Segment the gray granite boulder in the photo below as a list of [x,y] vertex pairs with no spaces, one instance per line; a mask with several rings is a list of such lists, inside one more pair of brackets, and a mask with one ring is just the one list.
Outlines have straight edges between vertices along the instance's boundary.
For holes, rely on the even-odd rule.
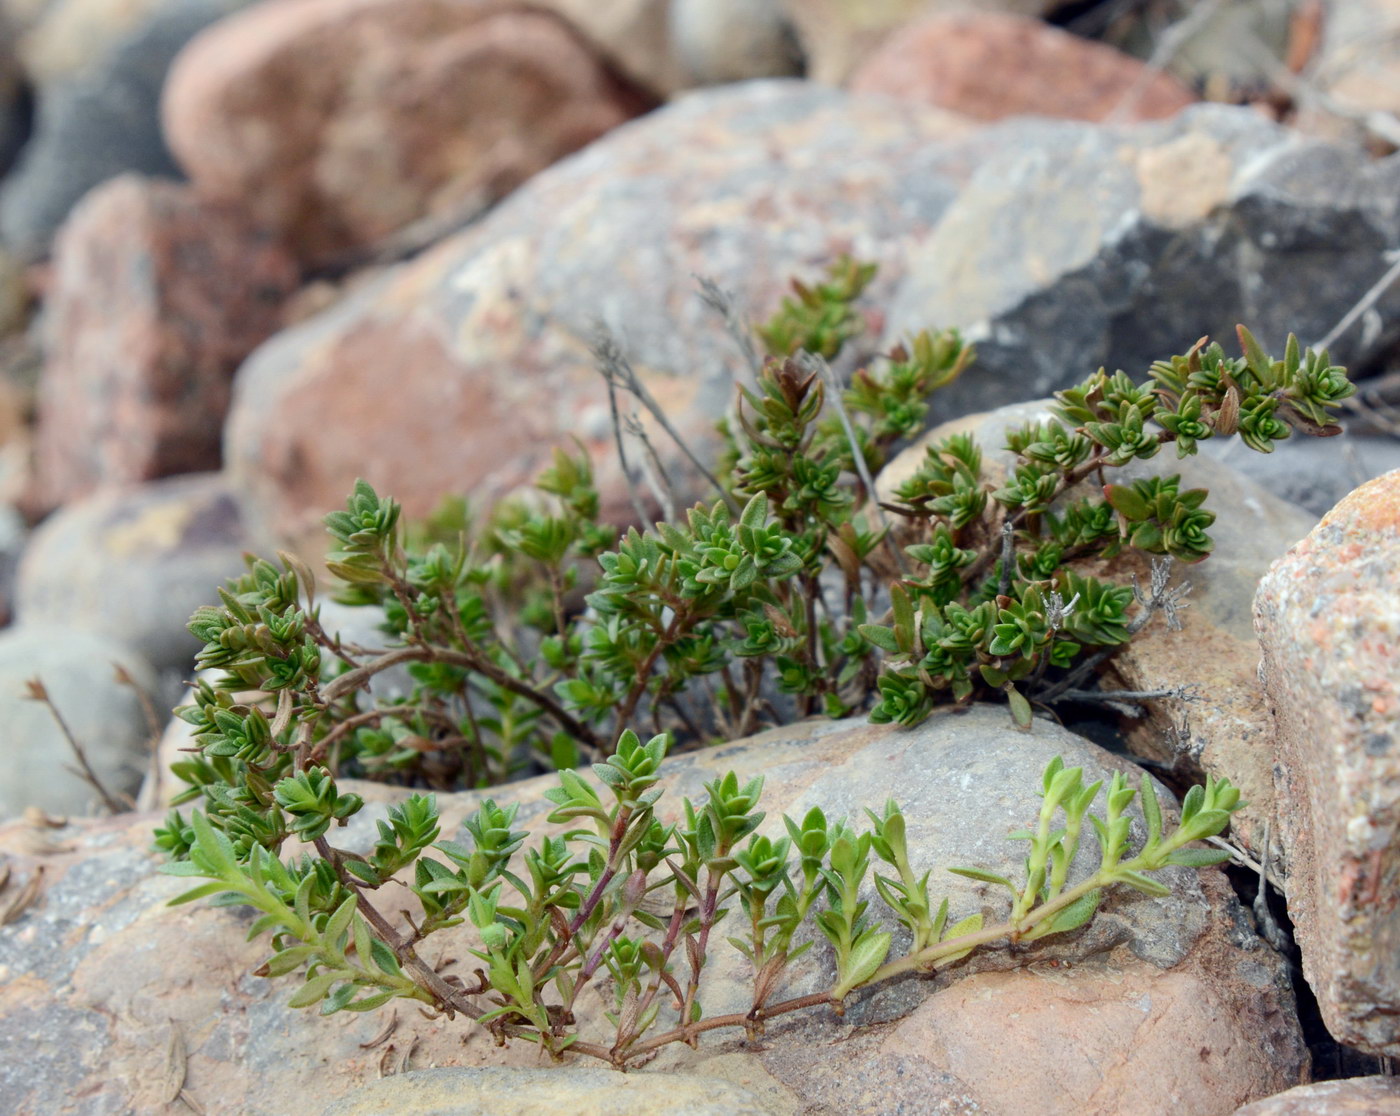
[[[1150,360],[1183,350],[1207,330],[1227,337],[1244,320],[1270,345],[1290,327],[1311,338],[1325,332],[1388,265],[1383,254],[1400,234],[1395,201],[1400,159],[1368,164],[1360,151],[1308,142],[1246,110],[1203,105],[1169,122],[1120,129],[1027,117],[979,129],[930,108],[792,82],[758,82],[695,93],[624,127],[534,178],[479,224],[349,293],[341,302],[264,343],[238,371],[224,457],[259,531],[318,548],[320,519],[361,475],[404,501],[409,516],[427,514],[448,491],[467,491],[484,501],[530,479],[553,446],[577,438],[595,457],[610,514],[632,514],[614,449],[606,392],[589,348],[600,322],[612,331],[654,396],[701,455],[714,453],[713,424],[731,404],[738,349],[697,295],[693,275],[713,277],[753,319],[771,313],[793,274],[810,279],[843,250],[881,265],[865,302],[868,329],[850,361],[923,326],[959,325],[978,343],[979,361],[935,403],[943,417],[1044,394],[1106,364],[1142,373]],[[1379,302],[1380,329],[1348,331],[1335,348],[1344,359],[1365,358],[1393,337],[1400,289]],[[652,441],[683,488],[700,496],[691,471],[663,433]]]

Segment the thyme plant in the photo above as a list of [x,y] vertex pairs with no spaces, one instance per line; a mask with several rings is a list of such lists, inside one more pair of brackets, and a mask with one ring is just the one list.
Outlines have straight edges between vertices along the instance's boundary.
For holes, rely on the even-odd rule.
[[[842,259],[820,285],[802,286],[756,334],[766,355],[722,426],[726,449],[712,482],[712,498],[643,530],[606,525],[588,456],[559,449],[528,497],[503,503],[477,524],[462,504],[410,530],[397,503],[362,482],[326,523],[334,544],[326,563],[347,602],[381,621],[383,646],[346,643],[324,627],[311,569],[296,557],[256,561],[192,619],[202,677],[180,715],[194,727],[197,750],[173,769],[187,785],[156,837],[173,873],[210,879],[181,899],[214,894],[255,907],[277,950],[260,972],[305,975],[293,1005],[364,1011],[399,995],[479,1020],[496,1031],[629,1064],[661,1045],[729,1024],[750,1028],[800,1005],[842,1002],[852,991],[909,969],[928,970],[989,942],[1028,940],[1083,924],[1108,886],[1160,888],[1145,874],[1170,864],[1214,863],[1217,854],[1183,848],[1225,827],[1238,795],[1223,781],[1190,792],[1180,828],[1165,834],[1149,787],[1141,789],[1149,839],[1130,856],[1123,811],[1134,792],[1114,780],[1102,818],[1087,811],[1102,787],[1052,767],[1023,883],[969,873],[1012,890],[1010,919],[988,928],[974,915],[953,924],[908,861],[900,812],[890,803],[865,834],[814,811],[776,841],[755,835],[761,781],[719,780],[671,826],[654,816],[663,751],[748,735],[765,723],[867,710],[873,721],[915,725],[939,704],[1003,698],[1019,726],[1030,727],[1033,706],[1063,700],[1158,611],[1172,623],[1182,589],[1170,585],[1168,563],[1204,560],[1214,513],[1174,475],[1114,483],[1110,471],[1173,446],[1183,458],[1207,438],[1236,436],[1263,453],[1291,433],[1332,434],[1331,413],[1354,389],[1342,370],[1290,337],[1281,360],[1269,357],[1242,326],[1239,358],[1204,340],[1151,368],[1145,381],[1101,370],[1056,398],[1055,419],[1009,432],[1010,469],[995,478],[973,438],[961,434],[930,445],[919,469],[881,505],[872,480],[893,451],[927,425],[929,395],[962,373],[974,356],[955,331],[922,332],[839,386],[826,362],[861,332],[857,305],[874,268]],[[431,791],[485,786],[540,768],[560,771],[553,820],[583,825],[525,850],[511,810],[487,802],[468,825],[468,842],[441,841],[433,794],[416,794],[391,811],[369,856],[333,847],[326,835],[364,805],[336,780],[366,776]],[[713,932],[736,897],[749,927],[731,939],[754,963],[756,998],[744,1018],[704,1017],[698,991]],[[837,982],[820,996],[774,1000],[808,918],[836,951]],[[422,938],[467,921],[476,928],[481,968],[474,983],[433,970],[416,953]],[[601,1045],[571,1030],[578,995],[608,974],[616,1035]],[[915,944],[899,959],[858,896],[874,857],[894,871],[873,884]],[[615,344],[598,347],[623,442],[620,396],[632,398],[671,429]],[[1085,567],[1132,550],[1156,561],[1147,590],[1095,578]],[[422,914],[396,925],[375,906],[374,891],[408,873]],[[1066,875],[1088,816],[1102,849],[1100,870],[1073,886]],[[727,298],[711,286],[704,291],[747,353],[758,351]],[[608,791],[601,797],[573,770],[587,760]],[[642,904],[654,892],[674,898],[669,917]],[[379,684],[388,670],[409,676],[397,696]],[[283,860],[288,840],[314,850]],[[652,474],[663,471],[643,432]]]
[[[1166,827],[1149,777],[1135,791],[1116,773],[1107,786],[1103,816],[1087,812],[1106,788],[1056,759],[1045,769],[1037,827],[1014,835],[1030,843],[1021,882],[973,867],[951,871],[1008,889],[1013,903],[1005,921],[986,926],[981,912],[951,922],[948,899],[936,900],[909,858],[903,814],[891,800],[862,832],[814,807],[800,821],[784,816],[785,838],[759,835],[762,777],[741,784],[733,772],[708,784],[703,802],[683,800],[681,821],[667,825],[656,814],[666,735],[642,742],[628,730],[609,759],[592,767],[603,793],[574,771],[560,771],[548,821],[578,826],[523,848],[530,834],[513,828],[517,810],[488,800],[464,823],[469,842],[441,841],[435,796],[415,794],[389,811],[370,856],[331,847],[324,833],[358,803],[306,774],[279,782],[273,794],[298,817],[298,834],[312,841],[319,856],[288,862],[256,842],[243,847],[198,811],[187,828],[162,831],[161,842],[179,857],[164,872],[209,880],[173,900],[176,904],[210,896],[260,912],[249,935],[270,934],[274,953],[255,971],[262,976],[302,975],[288,1006],[365,1012],[402,997],[485,1027],[501,1041],[526,1038],[556,1056],[571,1050],[626,1069],[676,1041],[692,1044],[706,1031],[737,1027],[756,1038],[770,1019],[823,1004],[840,1012],[850,994],[909,972],[928,974],[994,942],[1028,942],[1081,927],[1092,918],[1106,890],[1120,884],[1154,896],[1169,890],[1148,874],[1172,865],[1205,866],[1229,859],[1225,851],[1186,847],[1225,828],[1239,793],[1224,779],[1191,789],[1175,828]],[[744,1012],[706,1015],[701,994],[716,934],[732,912],[735,933],[726,940],[751,963],[752,1001]],[[788,966],[812,945],[809,921],[834,951],[835,982],[818,993],[781,997]],[[466,923],[473,928],[470,952],[479,962],[470,981],[427,964],[418,951],[425,937]],[[397,928],[378,908],[374,892],[410,865],[422,915]],[[892,932],[871,916],[862,888],[871,878],[882,903],[911,936],[907,952],[891,958]],[[1088,819],[1100,849],[1100,866],[1076,883],[1069,876]],[[607,1032],[586,1036],[577,1030],[581,996],[602,995]],[[1133,852],[1126,807],[1140,795],[1147,839]]]

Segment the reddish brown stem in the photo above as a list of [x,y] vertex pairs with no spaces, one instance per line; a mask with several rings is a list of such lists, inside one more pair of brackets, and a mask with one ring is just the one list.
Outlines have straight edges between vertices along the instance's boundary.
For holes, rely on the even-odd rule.
[[378,937],[388,945],[403,966],[411,972],[418,983],[441,1003],[449,1013],[460,1013],[474,1020],[485,1013],[444,980],[435,970],[418,956],[411,943],[398,934],[359,886],[357,881],[344,872],[339,858],[323,835],[314,842],[317,852],[333,866],[340,880],[354,892],[358,911],[372,927]]
[[[726,1027],[751,1027],[788,1013],[810,1007],[836,1003],[826,991],[790,999],[771,1006],[747,1012],[716,1016],[678,1027],[616,1053],[609,1052],[611,1061],[619,1067],[674,1042],[691,1042],[705,1032]],[[580,1049],[580,1044],[575,1043],[569,1048],[584,1053],[592,1053]]]

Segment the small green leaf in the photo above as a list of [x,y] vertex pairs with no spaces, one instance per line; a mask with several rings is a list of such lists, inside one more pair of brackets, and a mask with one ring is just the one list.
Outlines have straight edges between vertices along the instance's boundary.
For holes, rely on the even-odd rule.
[[1148,519],[1152,512],[1145,499],[1130,485],[1105,485],[1103,489],[1104,496],[1112,507],[1130,521],[1140,521]]
[[[1097,910],[1102,898],[1102,891],[1096,889],[1083,896],[1057,913],[1048,921],[1048,928],[1043,930],[1040,936],[1071,931],[1087,923],[1093,916]],[[1047,923],[1042,923],[1040,927],[1046,927]]]
[[209,896],[218,894],[229,890],[229,885],[221,881],[213,881],[182,893],[169,901],[168,906],[176,906]]
[[397,993],[393,989],[383,992],[372,994],[361,999],[344,1004],[340,1009],[353,1012],[366,1012],[376,1009],[393,998]]
[[198,849],[208,860],[213,868],[226,878],[232,875],[241,875],[232,843],[223,833],[215,829],[203,812],[196,810],[191,813],[191,824],[196,836]]
[[1178,850],[1170,854],[1164,859],[1163,863],[1169,865],[1177,865],[1195,868],[1217,865],[1231,860],[1232,855],[1228,850],[1195,848]]
[[873,624],[865,624],[858,627],[859,634],[870,643],[879,648],[891,654],[898,654],[900,649],[896,635],[893,629]]
[[1151,847],[1159,842],[1162,831],[1162,817],[1159,802],[1150,776],[1144,775],[1142,779],[1140,797],[1142,808],[1148,831],[1147,846]]
[[832,991],[833,998],[840,999],[870,978],[884,962],[890,947],[892,935],[885,931],[864,934],[853,947],[841,980]]
[[551,763],[556,770],[571,769],[578,765],[580,757],[578,745],[572,738],[560,732],[554,736],[551,742]]
[[1181,824],[1183,828],[1189,825],[1204,804],[1205,792],[1201,785],[1197,784],[1190,788],[1182,801],[1181,814]]
[[371,965],[373,953],[372,946],[372,940],[367,923],[358,913],[352,912],[351,926],[357,957],[361,966],[367,968]]
[[[983,928],[983,916],[980,912],[969,916],[948,928],[943,937],[942,941],[950,941],[977,932]],[[970,946],[965,949],[957,951],[942,958],[940,963],[945,965],[961,959],[969,955],[977,946]]]
[[323,935],[325,941],[334,947],[349,926],[356,907],[356,897],[352,894],[346,898],[327,921]]
[[759,493],[753,496],[743,510],[740,519],[740,525],[756,531],[763,526],[768,516],[768,501],[766,495]]
[[972,879],[1005,887],[1014,895],[1017,894],[1017,888],[1008,878],[982,869],[956,867],[947,869],[952,873]]
[[1200,810],[1191,820],[1189,830],[1193,839],[1201,839],[1205,837],[1217,835],[1225,829],[1230,819],[1230,811],[1222,810]]
[[1018,691],[1014,685],[1007,684],[1004,689],[1008,699],[1010,709],[1014,720],[1018,727],[1022,729],[1029,729],[1033,722],[1033,710],[1027,698]]
[[1116,879],[1146,894],[1157,897],[1165,896],[1170,894],[1170,889],[1161,883],[1133,870],[1121,869],[1116,874]]
[[288,1000],[287,1006],[295,1008],[308,1007],[321,1001],[328,993],[332,985],[345,979],[344,974],[338,971],[323,973],[312,978]]
[[309,945],[299,945],[277,952],[255,971],[256,975],[269,978],[285,975],[293,971],[316,955],[316,947]]
[[1250,369],[1263,379],[1268,378],[1271,368],[1271,363],[1262,348],[1249,330],[1244,325],[1237,325],[1236,330],[1247,363]]

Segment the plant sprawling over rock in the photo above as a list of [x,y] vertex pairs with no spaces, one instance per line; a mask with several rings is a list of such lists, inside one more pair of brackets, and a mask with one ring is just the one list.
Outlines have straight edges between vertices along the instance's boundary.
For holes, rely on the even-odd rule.
[[[259,560],[191,619],[205,673],[182,717],[194,727],[200,753],[174,767],[200,808],[188,821],[176,808],[156,835],[178,873],[212,880],[181,898],[218,894],[257,907],[277,949],[263,973],[306,972],[293,1004],[360,1011],[401,995],[479,1019],[502,1035],[529,1035],[556,1053],[568,1046],[625,1065],[660,1045],[728,1024],[758,1029],[766,1018],[809,1003],[840,1003],[853,989],[912,968],[928,969],[996,939],[1027,940],[1083,924],[1112,883],[1159,890],[1144,871],[1220,859],[1181,846],[1223,829],[1239,795],[1224,781],[1191,791],[1179,830],[1165,836],[1149,786],[1141,792],[1149,840],[1130,857],[1123,810],[1134,793],[1115,781],[1103,818],[1086,812],[1102,787],[1052,766],[1023,884],[967,870],[1012,890],[1011,920],[985,930],[976,914],[953,925],[910,865],[893,803],[863,835],[815,810],[777,841],[754,835],[760,781],[718,780],[670,826],[654,816],[657,768],[667,748],[747,735],[766,722],[868,710],[873,721],[915,725],[938,704],[1004,694],[1017,724],[1030,726],[1032,704],[1059,701],[1159,610],[1172,622],[1180,591],[1168,585],[1168,562],[1205,559],[1213,513],[1173,475],[1110,484],[1107,472],[1172,445],[1185,457],[1205,438],[1235,435],[1262,452],[1295,430],[1325,435],[1331,410],[1354,390],[1342,370],[1290,338],[1283,359],[1270,359],[1243,327],[1241,358],[1204,343],[1152,367],[1146,382],[1101,371],[1056,398],[1055,419],[1009,432],[1004,476],[966,434],[935,442],[914,474],[880,504],[872,480],[894,448],[926,426],[929,394],[961,374],[974,355],[955,332],[922,333],[840,387],[827,364],[861,328],[854,306],[874,270],[843,259],[818,286],[802,286],[757,333],[768,351],[722,427],[728,446],[716,478],[692,457],[715,497],[678,516],[660,458],[635,422],[663,521],[621,534],[602,522],[589,459],[559,450],[529,496],[500,505],[476,531],[463,505],[413,528],[364,481],[326,524],[335,542],[326,566],[345,586],[341,599],[382,619],[386,647],[346,643],[323,628],[310,568],[287,554],[278,565]],[[510,812],[487,802],[468,825],[469,843],[441,842],[433,796],[415,795],[391,811],[369,856],[331,847],[326,834],[363,806],[335,780],[353,774],[434,789],[488,786],[540,765],[560,770],[551,820],[583,824],[524,852]],[[705,1018],[697,995],[711,932],[737,897],[750,929],[731,941],[754,961],[756,997],[748,1016]],[[837,982],[824,994],[771,1004],[808,915],[836,952]],[[417,943],[464,920],[476,927],[482,968],[472,987],[419,961]],[[584,1042],[570,1028],[579,991],[607,969],[616,1035],[610,1046]],[[895,871],[874,885],[914,943],[900,961],[858,897],[873,855]],[[1091,577],[1084,560],[1112,558],[1127,547],[1156,557],[1148,591]],[[604,338],[597,350],[614,406],[628,393],[671,428],[616,346]],[[370,901],[373,892],[409,869],[422,914],[398,929]],[[1071,887],[1066,875],[1087,816],[1102,847],[1102,867]],[[753,345],[724,294],[705,288],[748,355]],[[606,804],[573,769],[586,757],[615,800]],[[295,861],[280,858],[289,837],[316,848]],[[643,746],[629,726],[647,721],[656,735]],[[653,892],[675,900],[657,914]]]
[[[391,809],[369,857],[331,848],[324,835],[331,822],[360,805],[313,771],[278,782],[273,794],[298,817],[297,834],[313,842],[320,857],[287,862],[259,844],[242,846],[197,811],[187,832],[162,834],[181,855],[165,872],[209,880],[176,898],[176,904],[212,895],[261,913],[249,934],[270,933],[275,951],[257,971],[262,976],[305,975],[288,1006],[365,1012],[402,996],[486,1026],[501,1040],[526,1037],[556,1055],[569,1049],[627,1067],[672,1042],[692,1043],[707,1030],[737,1026],[756,1037],[768,1020],[809,1006],[828,1005],[840,1011],[851,992],[915,970],[927,974],[999,939],[1023,943],[1078,928],[1092,918],[1106,889],[1121,884],[1155,896],[1170,890],[1146,874],[1173,865],[1200,867],[1228,859],[1230,853],[1185,846],[1223,830],[1240,796],[1226,779],[1193,788],[1183,803],[1180,826],[1167,829],[1149,777],[1135,790],[1114,774],[1102,817],[1088,812],[1105,787],[1056,759],[1043,772],[1043,804],[1035,829],[1012,835],[1030,843],[1023,882],[971,867],[951,871],[1008,889],[1013,903],[1007,921],[986,927],[980,912],[952,921],[947,899],[937,901],[909,858],[904,817],[891,799],[864,832],[813,807],[800,821],[784,816],[785,837],[759,836],[761,776],[741,785],[733,772],[708,784],[704,802],[682,801],[681,821],[665,825],[656,815],[665,735],[645,743],[628,730],[607,762],[593,765],[604,794],[572,770],[561,770],[548,821],[579,826],[524,847],[530,833],[513,828],[517,811],[487,800],[464,824],[470,842],[440,841],[435,795],[414,795]],[[735,933],[726,940],[752,964],[754,998],[746,1011],[706,1016],[700,995],[713,935],[737,905]],[[835,982],[820,992],[780,999],[785,970],[814,940],[801,932],[809,919],[835,953]],[[424,937],[465,923],[474,928],[470,952],[481,963],[471,984],[423,962],[417,950]],[[410,864],[422,915],[396,930],[369,896]],[[598,983],[611,1033],[589,1040],[576,1030],[578,998]],[[912,938],[905,954],[891,959],[893,933],[872,917],[861,889],[871,878],[881,901]],[[1068,880],[1088,819],[1100,849],[1100,866],[1081,881]],[[1126,808],[1140,794],[1147,840],[1134,854]]]

